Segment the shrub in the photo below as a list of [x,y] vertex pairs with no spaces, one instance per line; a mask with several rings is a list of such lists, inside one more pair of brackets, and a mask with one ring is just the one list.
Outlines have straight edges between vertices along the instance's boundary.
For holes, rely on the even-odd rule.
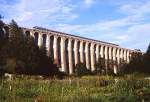
[[99,58],[95,65],[96,69],[95,73],[96,72],[98,74],[103,74],[105,71],[105,59],[103,58]]
[[6,60],[6,63],[4,67],[6,71],[6,72],[10,73],[14,73],[15,71],[16,65],[17,67],[16,63],[16,59],[14,58],[10,58]]
[[75,72],[76,77],[77,76],[81,76],[91,74],[90,70],[87,69],[85,63],[79,63],[76,65]]
[[5,72],[4,67],[3,69],[0,65],[0,77],[2,77],[3,76]]

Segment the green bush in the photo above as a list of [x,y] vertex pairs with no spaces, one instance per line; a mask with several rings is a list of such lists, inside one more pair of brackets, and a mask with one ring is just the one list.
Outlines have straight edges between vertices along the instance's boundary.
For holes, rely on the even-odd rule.
[[91,74],[90,69],[89,71],[86,67],[86,64],[84,63],[78,63],[75,68],[75,75],[77,76],[81,76]]
[[105,59],[103,58],[99,58],[95,65],[96,68],[95,73],[100,74],[104,74],[105,72]]
[[0,66],[0,77],[2,77],[3,76],[5,72],[4,68]]
[[6,71],[6,72],[11,73],[15,73],[15,69],[17,65],[16,63],[17,63],[15,58],[10,58],[6,60],[6,63],[4,67]]

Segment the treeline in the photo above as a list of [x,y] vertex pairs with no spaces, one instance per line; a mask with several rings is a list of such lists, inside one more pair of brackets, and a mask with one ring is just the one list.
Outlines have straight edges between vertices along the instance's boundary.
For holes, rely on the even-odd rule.
[[150,43],[147,49],[146,53],[142,54],[143,53],[139,54],[141,53],[138,54],[134,53],[133,52],[131,60],[129,64],[125,64],[121,67],[122,73],[128,74],[137,73],[141,73],[150,74]]
[[58,67],[55,65],[53,63],[52,59],[46,55],[46,48],[42,47],[39,48],[35,43],[34,38],[29,35],[27,36],[24,34],[22,30],[13,19],[9,25],[10,29],[9,30],[9,34],[6,34],[4,31],[4,24],[0,16],[0,71],[2,75],[4,72],[11,73],[19,74],[40,75],[44,75],[51,76],[60,74]]
[[150,45],[149,45],[147,50],[146,53],[132,53],[132,56],[129,63],[121,62],[122,63],[118,66],[119,68],[117,69],[117,73],[114,73],[114,69],[113,66],[118,64],[115,63],[117,62],[109,61],[108,62],[107,70],[106,68],[105,61],[107,61],[103,58],[98,58],[100,59],[96,62],[95,66],[96,70],[92,72],[86,68],[86,64],[84,63],[80,63],[76,65],[75,73],[77,76],[90,75],[96,75],[94,74],[103,75],[116,75],[114,76],[119,75],[130,74],[139,73],[146,74],[150,74]]

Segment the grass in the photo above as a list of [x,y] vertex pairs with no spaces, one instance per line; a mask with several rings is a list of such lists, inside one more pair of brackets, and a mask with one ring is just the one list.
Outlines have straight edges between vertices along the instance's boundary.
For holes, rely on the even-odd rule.
[[138,77],[133,75],[129,75],[122,77],[102,76],[85,76],[81,78],[73,77],[68,77],[62,80],[59,80],[55,78],[51,79],[37,79],[36,77],[26,76],[15,76],[14,80],[10,80],[4,79],[6,78],[1,79],[0,86],[0,102],[150,102],[150,80],[147,80],[143,78],[146,76],[142,76]]

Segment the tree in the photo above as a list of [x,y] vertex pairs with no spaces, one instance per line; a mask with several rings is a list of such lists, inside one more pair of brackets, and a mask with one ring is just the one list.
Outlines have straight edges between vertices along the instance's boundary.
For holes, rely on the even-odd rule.
[[142,73],[146,72],[143,70],[145,70],[144,65],[144,59],[142,54],[140,53],[132,53],[132,57],[129,63],[130,64],[123,64],[125,65],[121,67],[122,73],[129,74],[131,74],[135,72]]
[[150,75],[150,43],[145,54],[144,55],[144,72],[149,73]]
[[96,73],[98,73],[103,74],[101,73],[105,72],[105,59],[103,58],[99,58],[95,65],[96,67]]
[[51,60],[46,54],[47,53],[45,48],[43,47],[39,48],[36,44],[35,45],[34,38],[30,36],[26,36],[25,33],[24,35],[22,29],[20,28],[14,20],[12,20],[12,22],[10,24],[10,35],[7,43],[3,47],[1,51],[2,57],[1,56],[3,64],[3,65],[6,71],[10,73],[25,74],[34,74],[47,75],[51,75],[58,74],[59,71],[57,67],[53,64]]
[[34,39],[33,37],[29,36],[25,36],[24,39],[24,48],[23,46],[22,50],[24,53],[21,58],[24,63],[25,61],[25,68],[26,68],[24,73],[29,74],[33,74],[36,69],[39,65],[40,61],[39,49],[37,45],[35,44]]
[[84,63],[78,63],[75,68],[75,75],[81,77],[79,76],[87,75],[91,73],[90,70],[89,71],[86,67],[86,64]]
[[[24,46],[24,40],[23,33],[22,31],[14,20],[12,20],[12,22],[10,24],[10,32],[9,36],[10,34],[9,38],[6,43],[4,47],[3,45],[1,52],[2,56],[2,62],[5,69],[7,71],[11,73],[14,73],[16,69],[17,70],[19,67],[20,69],[23,68],[21,69],[25,68],[25,64],[22,60],[22,58],[21,60],[24,51],[22,50]],[[13,62],[15,63],[12,63]]]
[[150,43],[147,49],[146,54],[148,56],[150,56]]
[[2,20],[2,16],[0,14],[0,40],[3,38],[4,34],[3,27],[4,29],[4,24]]
[[[23,31],[17,24],[14,20],[12,20],[9,26],[9,37],[6,37],[7,38],[7,41],[3,42],[1,42],[3,40],[0,40],[0,46],[0,72],[4,73],[3,72],[3,69],[2,71],[1,68],[3,68],[6,72],[10,73],[21,74],[32,74],[37,75],[37,74],[49,76],[58,75],[64,75],[60,73],[58,67],[55,65],[53,63],[51,59],[51,58],[46,55],[46,48],[44,47],[39,48],[35,43],[34,39],[31,35],[27,36],[23,33]],[[0,32],[3,36],[4,34],[3,30],[4,26],[3,22],[0,21]],[[1,38],[5,38],[5,37],[1,37]]]
[[38,74],[50,76],[52,75],[56,75],[59,74],[59,70],[57,66],[58,65],[53,64],[52,59],[51,61],[50,57],[47,56],[46,48],[42,46],[39,50],[39,55],[40,61],[38,67],[37,67],[35,72]]
[[132,53],[132,57],[130,62],[128,63],[130,64],[125,64],[125,65],[121,67],[123,68],[121,68],[123,73],[131,74],[132,73],[136,72],[141,73],[150,74],[150,61],[149,63],[150,59],[150,43],[148,47],[148,48],[145,54],[138,52],[140,53]]
[[3,45],[4,46],[5,41],[3,40],[5,40],[4,37],[4,24],[2,20],[2,16],[0,14],[0,51]]
[[4,45],[5,47],[6,40],[5,42],[4,33],[4,29],[3,31],[4,27],[4,24],[2,20],[2,16],[0,14],[0,75],[1,77],[4,73],[5,72],[2,64],[2,55],[1,57],[2,53],[1,54],[2,51],[1,50]]

